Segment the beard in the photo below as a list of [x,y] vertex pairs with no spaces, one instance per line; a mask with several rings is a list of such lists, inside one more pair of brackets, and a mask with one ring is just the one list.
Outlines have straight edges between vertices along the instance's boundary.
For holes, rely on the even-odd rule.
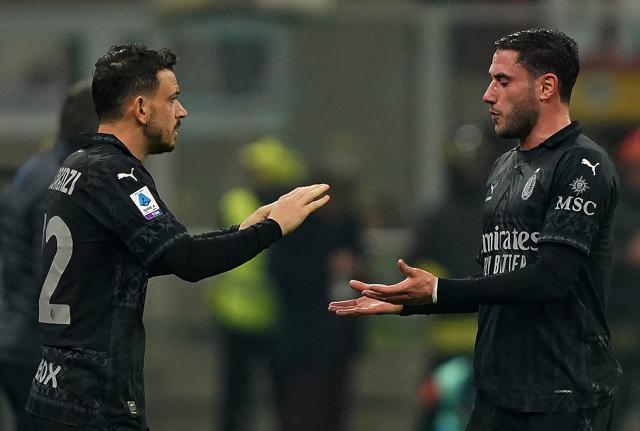
[[159,154],[167,152],[172,152],[175,148],[174,132],[179,126],[179,121],[176,125],[174,129],[167,133],[157,123],[154,116],[152,115],[149,122],[145,124],[142,130],[145,137],[148,143],[149,154]]
[[533,95],[530,95],[518,105],[508,117],[504,117],[506,124],[501,128],[496,127],[496,132],[500,137],[510,139],[518,139],[522,140],[528,136],[539,119],[539,111],[535,103],[535,99]]

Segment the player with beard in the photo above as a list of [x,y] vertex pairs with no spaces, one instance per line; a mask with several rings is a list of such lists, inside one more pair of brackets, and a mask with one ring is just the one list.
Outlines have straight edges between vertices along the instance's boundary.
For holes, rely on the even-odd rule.
[[478,391],[466,431],[611,431],[611,415],[616,385],[621,370],[610,348],[610,336],[604,310],[612,264],[612,220],[618,197],[618,177],[605,151],[583,134],[580,125],[570,119],[569,104],[572,89],[579,72],[577,43],[563,33],[545,29],[531,29],[508,35],[498,40],[489,73],[492,79],[482,99],[487,103],[498,136],[519,139],[519,146],[502,155],[495,163],[487,181],[483,220],[483,231],[478,259],[482,267],[481,273],[466,280],[439,278],[399,260],[397,265],[407,279],[393,285],[373,284],[351,281],[351,287],[363,293],[357,300],[332,302],[328,309],[340,315],[399,314],[430,314],[454,312],[478,312],[478,328],[474,356],[474,383]]
[[178,100],[179,88],[173,68],[177,58],[168,50],[151,50],[139,45],[114,46],[96,63],[92,83],[93,100],[99,119],[98,133],[82,136],[82,148],[67,158],[48,189],[43,245],[43,282],[39,302],[39,322],[43,345],[43,356],[33,381],[27,405],[36,429],[43,431],[68,430],[146,430],[146,420],[143,371],[145,334],[142,320],[148,277],[173,273],[187,281],[196,281],[233,268],[245,262],[300,225],[307,215],[328,202],[327,185],[320,184],[297,188],[271,204],[261,207],[237,227],[192,236],[172,214],[158,194],[153,179],[142,164],[148,155],[174,151],[179,124],[188,113]]

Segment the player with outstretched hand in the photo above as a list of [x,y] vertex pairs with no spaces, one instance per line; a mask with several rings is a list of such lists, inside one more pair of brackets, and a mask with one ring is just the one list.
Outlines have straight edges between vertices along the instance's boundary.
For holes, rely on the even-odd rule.
[[478,313],[478,328],[474,356],[474,383],[477,393],[466,431],[610,431],[617,381],[622,371],[612,351],[605,309],[611,274],[613,218],[618,198],[618,179],[614,166],[604,149],[584,135],[580,124],[570,119],[569,100],[579,72],[578,48],[575,41],[559,31],[538,28],[512,33],[495,42],[496,50],[489,70],[490,82],[483,97],[499,137],[518,139],[519,145],[502,155],[495,163],[487,181],[478,260],[482,269],[479,275],[464,279],[440,278],[399,261],[397,265],[406,278],[395,285],[370,284],[352,280],[350,286],[364,295],[355,300],[330,303],[329,309],[340,315],[395,314]]
[[49,186],[43,243],[43,283],[39,301],[39,324],[43,346],[43,356],[32,384],[27,406],[37,430],[147,430],[143,372],[145,334],[142,319],[148,279],[156,275],[174,274],[188,281],[196,281],[236,267],[250,259],[299,226],[309,214],[328,202],[328,185],[318,184],[297,188],[270,204],[260,208],[238,226],[199,235],[191,235],[174,216],[160,197],[152,177],[143,164],[148,155],[174,151],[179,125],[188,113],[177,99],[180,91],[173,68],[177,58],[168,50],[151,50],[139,45],[114,46],[96,63],[92,83],[94,104],[99,118],[98,133],[81,136],[82,148],[68,157]]

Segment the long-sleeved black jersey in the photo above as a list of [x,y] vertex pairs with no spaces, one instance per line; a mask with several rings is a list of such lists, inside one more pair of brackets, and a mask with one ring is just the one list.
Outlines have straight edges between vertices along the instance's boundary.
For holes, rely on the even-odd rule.
[[[194,280],[220,272],[243,263],[281,237],[280,227],[272,220],[241,230],[234,229],[196,236],[190,235],[160,198],[151,175],[116,137],[104,134],[85,135],[83,148],[68,157],[49,186],[43,244],[43,281],[39,301],[39,321],[43,345],[43,357],[34,379],[26,409],[34,415],[86,429],[146,429],[143,372],[145,334],[142,319],[148,278],[154,275],[178,273],[185,278]],[[193,277],[189,276],[190,267],[198,274]],[[184,256],[196,256],[191,262]],[[202,270],[208,264],[209,271]]]
[[[539,146],[526,152],[516,148],[506,153],[496,161],[487,183],[479,258],[484,276],[470,281],[441,280],[438,291],[438,303],[434,305],[405,307],[404,314],[470,311],[476,306],[479,311],[474,361],[474,381],[477,389],[495,405],[526,412],[569,411],[596,406],[612,397],[621,370],[611,350],[604,308],[611,275],[613,216],[618,197],[618,179],[614,168],[605,151],[584,135],[575,121],[549,138]],[[550,285],[536,285],[526,279],[533,263],[537,271],[554,270]],[[539,248],[548,247],[547,259],[567,255],[566,265],[573,269],[558,268],[563,262],[541,262]],[[564,280],[570,272],[571,278],[562,285],[553,284],[553,280]],[[533,274],[540,281],[550,274]],[[558,251],[559,246],[570,248],[567,252]],[[578,252],[583,258],[574,258]]]

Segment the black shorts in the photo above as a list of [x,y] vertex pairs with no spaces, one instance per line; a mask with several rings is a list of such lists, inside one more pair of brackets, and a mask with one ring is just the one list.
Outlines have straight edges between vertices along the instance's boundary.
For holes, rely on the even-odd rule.
[[464,431],[612,431],[612,424],[613,400],[603,406],[583,409],[573,412],[561,412],[531,413],[519,412],[494,406],[480,396],[476,395],[468,423]]

